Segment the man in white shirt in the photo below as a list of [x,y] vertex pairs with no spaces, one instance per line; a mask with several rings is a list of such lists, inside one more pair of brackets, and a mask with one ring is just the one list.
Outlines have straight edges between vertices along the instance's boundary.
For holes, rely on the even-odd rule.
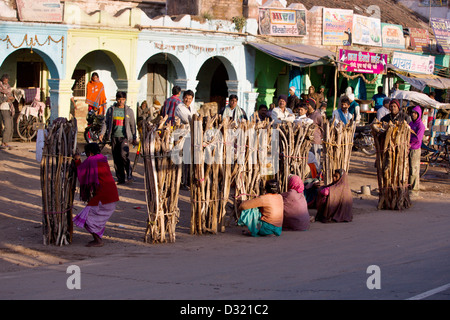
[[185,124],[190,125],[190,123],[194,114],[196,114],[196,110],[192,104],[194,98],[194,94],[192,90],[186,90],[183,94],[183,99],[182,103],[181,103],[176,106],[174,115],[180,119],[181,124]]
[[[182,102],[177,105],[174,113],[175,119],[179,118],[181,123],[187,125],[188,129],[192,120],[193,115],[197,113],[192,104],[194,98],[194,94],[192,90],[186,90],[183,94],[183,98]],[[190,163],[184,163],[182,169],[182,175],[181,188],[185,190],[189,190],[190,186]],[[190,138],[190,134],[185,135],[185,146],[190,146],[191,141]]]
[[390,113],[389,106],[390,100],[389,98],[385,98],[383,101],[383,106],[377,110],[377,119],[380,121],[386,115]]
[[301,123],[312,124],[313,122],[313,120],[307,117],[307,113],[308,109],[306,105],[305,104],[301,104],[299,108],[299,115],[294,121],[294,123]]
[[343,122],[345,126],[353,117],[353,116],[348,110],[350,106],[350,99],[347,97],[343,97],[341,101],[341,106],[340,108],[333,111],[332,116],[332,120],[334,124],[338,124],[339,122]]
[[280,95],[278,101],[278,107],[274,108],[272,111],[271,115],[272,119],[275,123],[273,124],[280,123],[283,121],[293,122],[295,120],[295,116],[293,112],[290,108],[287,108],[287,96],[285,95]]
[[229,96],[229,104],[219,113],[224,117],[228,117],[235,121],[236,123],[241,121],[243,120],[247,120],[247,116],[245,111],[237,105],[238,101],[238,96],[233,94]]

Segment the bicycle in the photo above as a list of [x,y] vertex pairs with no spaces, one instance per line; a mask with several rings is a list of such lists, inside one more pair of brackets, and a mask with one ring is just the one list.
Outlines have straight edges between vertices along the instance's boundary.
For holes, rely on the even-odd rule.
[[450,135],[440,135],[436,137],[436,148],[432,148],[422,143],[421,150],[421,160],[420,177],[424,176],[430,167],[442,167],[446,168],[447,173],[450,174]]

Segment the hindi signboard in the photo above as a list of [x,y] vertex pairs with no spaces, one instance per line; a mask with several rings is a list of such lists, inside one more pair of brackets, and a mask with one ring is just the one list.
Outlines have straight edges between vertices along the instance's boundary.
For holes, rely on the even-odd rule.
[[381,22],[379,18],[375,18],[358,15],[355,14],[353,17],[353,34],[352,43],[357,44],[371,46],[375,46],[382,47],[381,28]]
[[30,1],[24,0],[16,0],[18,12],[19,20],[22,21],[45,22],[62,22],[62,6],[60,1],[54,0],[34,0]]
[[353,11],[351,10],[324,8],[323,11],[323,45],[339,45],[350,46],[352,42]]
[[274,8],[259,8],[259,32],[264,35],[295,36],[302,36],[306,35],[306,10]]
[[383,47],[392,48],[405,49],[405,39],[403,33],[403,27],[400,25],[389,24],[385,23],[381,23],[382,33],[382,45]]
[[340,49],[339,54],[339,71],[362,73],[383,74],[387,73],[387,54],[382,54],[378,53],[357,51],[344,49]]
[[417,50],[421,51],[426,50],[428,49],[430,42],[430,40],[428,30],[424,29],[416,28],[409,28],[410,42],[410,46]]
[[438,50],[445,53],[450,53],[450,20],[439,18],[431,18],[430,20],[433,31],[434,32],[437,43]]
[[435,56],[429,56],[416,54],[412,54],[401,52],[394,52],[392,61],[392,65],[399,69],[410,72],[428,74],[433,74],[434,70],[435,62]]

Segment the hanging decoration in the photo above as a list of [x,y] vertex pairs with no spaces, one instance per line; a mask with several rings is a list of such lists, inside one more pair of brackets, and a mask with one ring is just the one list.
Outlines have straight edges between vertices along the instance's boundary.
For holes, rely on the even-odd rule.
[[342,71],[340,71],[340,74],[347,79],[350,80],[357,79],[355,78],[361,77],[367,85],[368,84],[375,84],[378,78],[379,74],[375,74],[375,75],[374,79],[370,80],[367,80],[364,75],[365,74],[361,74],[349,75],[346,73]]
[[164,51],[176,51],[177,53],[181,53],[187,50],[193,55],[197,56],[202,53],[206,53],[211,55],[215,55],[220,54],[224,55],[233,50],[236,47],[232,46],[219,48],[213,47],[204,47],[196,45],[189,44],[183,45],[167,45],[162,43],[158,43],[154,42],[155,48]]
[[6,42],[7,46],[7,49],[9,49],[10,44],[14,49],[18,49],[24,47],[30,47],[31,53],[33,53],[33,47],[39,46],[41,47],[45,45],[50,45],[53,41],[53,43],[57,44],[61,42],[61,64],[63,64],[64,52],[64,36],[63,36],[58,40],[53,39],[49,34],[44,42],[41,43],[38,39],[37,34],[33,37],[28,38],[28,34],[25,34],[23,39],[21,43],[18,45],[13,44],[8,34],[4,39],[0,39],[0,41]]

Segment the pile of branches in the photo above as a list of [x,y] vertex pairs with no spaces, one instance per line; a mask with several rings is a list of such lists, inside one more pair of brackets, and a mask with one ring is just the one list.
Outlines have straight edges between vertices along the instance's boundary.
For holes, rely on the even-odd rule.
[[408,182],[409,178],[409,154],[410,128],[406,121],[398,123],[387,123],[375,122],[371,124],[376,150],[376,163],[379,193],[378,209],[395,210],[408,209],[411,205]]
[[178,207],[178,203],[182,172],[182,165],[181,161],[175,162],[171,160],[172,151],[184,143],[184,137],[174,142],[173,130],[184,128],[179,125],[172,127],[168,124],[164,124],[167,117],[160,120],[160,124],[156,124],[148,121],[143,122],[143,143],[144,173],[145,191],[148,215],[147,226],[144,239],[145,242],[159,243],[170,242],[175,242],[176,236],[176,226],[178,222],[180,211]]
[[233,149],[232,137],[228,137],[229,129],[233,127],[235,123],[226,118],[222,122],[222,118],[219,114],[212,117],[208,116],[195,115],[192,120],[190,128],[191,130],[191,154],[190,179],[191,201],[191,223],[190,234],[198,234],[224,232],[225,228],[225,222],[226,206],[229,198],[232,178],[232,161],[226,161],[227,157]]
[[77,173],[75,164],[73,160],[73,156],[76,150],[77,125],[75,118],[69,121],[65,118],[56,118],[48,129],[47,134],[45,134],[40,171],[40,176],[42,196],[43,214],[43,243],[46,245],[51,244],[60,246],[70,244],[72,241],[73,228],[72,217],[72,211],[77,178]]
[[313,124],[299,123],[295,124],[288,122],[283,122],[278,125],[280,154],[279,171],[277,178],[280,184],[280,189],[282,193],[288,191],[288,184],[290,174],[299,176],[304,181],[309,173],[308,158],[308,154],[312,144],[315,125]]
[[336,124],[332,121],[324,121],[323,128],[324,128],[323,141],[323,147],[321,160],[322,170],[324,177],[324,181],[325,185],[332,183],[333,172],[337,169],[344,169],[347,173],[349,169],[354,136],[356,128],[356,122],[351,120],[346,124],[340,121]]

